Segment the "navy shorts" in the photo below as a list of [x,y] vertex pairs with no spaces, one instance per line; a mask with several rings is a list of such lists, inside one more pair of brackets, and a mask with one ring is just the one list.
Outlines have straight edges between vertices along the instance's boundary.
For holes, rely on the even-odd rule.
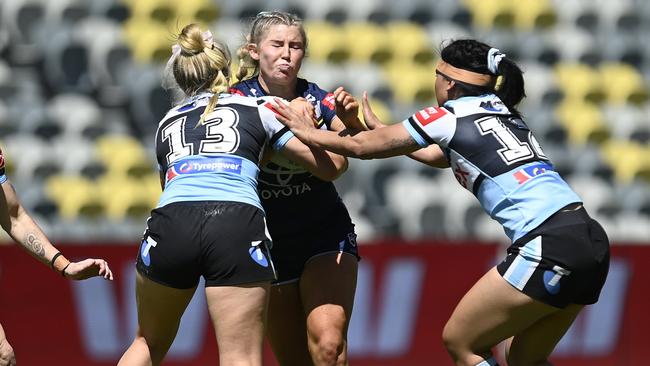
[[234,202],[177,202],[153,210],[138,253],[136,267],[141,274],[154,281],[170,287],[182,289],[195,287],[202,275],[206,286],[221,286],[274,280],[275,276],[272,262],[268,252],[269,237],[263,212],[258,208],[249,204]]
[[591,219],[581,204],[571,204],[553,215],[539,226],[518,240],[509,247],[507,257],[496,268],[507,282],[530,297],[555,307],[563,308],[570,304],[581,304],[586,305],[596,303],[606,279],[609,267],[609,243],[606,233],[599,223]]
[[349,253],[359,260],[358,249],[354,229],[354,225],[333,229],[330,227],[325,227],[319,232],[315,232],[308,234],[279,238],[273,238],[273,246],[271,251],[278,277],[274,284],[280,284],[299,280],[306,264],[309,260],[320,255],[331,253]]

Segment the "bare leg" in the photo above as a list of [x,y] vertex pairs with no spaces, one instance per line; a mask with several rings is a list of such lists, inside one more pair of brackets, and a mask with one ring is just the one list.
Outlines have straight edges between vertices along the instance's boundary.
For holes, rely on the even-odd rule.
[[303,308],[299,290],[298,281],[281,285],[271,286],[270,295],[268,319],[267,336],[270,342],[274,353],[280,365],[285,366],[311,366],[313,365],[307,344],[307,336],[306,317]]
[[225,366],[262,366],[264,329],[266,318],[266,312],[270,282],[260,282],[235,286],[206,287],[206,294],[209,312],[212,319],[219,348],[219,364]]
[[179,290],[156,283],[137,273],[136,278],[136,295],[138,314],[138,328],[135,339],[119,361],[118,366],[147,366],[160,364],[173,342],[179,326],[181,317],[193,295],[196,288]]
[[[491,356],[491,347],[508,338],[520,334],[537,323],[546,324],[539,319],[548,318],[553,320],[552,315],[562,312],[562,310],[537,301],[522,293],[513,287],[502,278],[494,267],[480,279],[467,293],[460,301],[446,325],[443,334],[443,339],[448,351],[457,365],[468,366],[474,366]],[[563,323],[549,323],[543,327],[548,331],[552,331],[560,337],[566,330],[570,324]],[[511,349],[511,353],[518,350],[522,346],[518,346]]]
[[300,281],[300,293],[307,320],[308,345],[314,365],[319,366],[340,366],[347,365],[347,331],[352,312],[356,286],[358,262],[357,258],[347,253],[342,254],[339,261],[337,261],[338,252],[318,256],[311,259],[306,265]]
[[557,344],[579,314],[583,307],[582,305],[571,305],[566,308],[541,319],[530,327],[508,340],[506,348],[506,355],[509,366],[530,365],[542,366],[549,365],[548,358]]

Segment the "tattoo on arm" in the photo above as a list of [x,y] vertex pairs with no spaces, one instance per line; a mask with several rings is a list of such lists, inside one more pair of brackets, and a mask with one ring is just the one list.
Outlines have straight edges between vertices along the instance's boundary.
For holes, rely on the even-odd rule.
[[38,256],[43,257],[45,253],[44,247],[43,246],[41,242],[36,235],[32,233],[28,233],[26,236],[25,240],[25,244],[29,250],[30,250]]

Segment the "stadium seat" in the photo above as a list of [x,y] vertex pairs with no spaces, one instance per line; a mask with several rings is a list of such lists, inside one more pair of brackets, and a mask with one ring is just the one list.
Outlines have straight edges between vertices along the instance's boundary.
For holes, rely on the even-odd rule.
[[50,24],[51,27],[57,27],[62,23],[73,24],[81,20],[89,15],[90,10],[87,2],[78,0],[50,0],[46,2],[45,21]]
[[636,106],[632,106],[627,104],[619,105],[605,105],[602,109],[606,123],[612,132],[612,137],[623,140],[630,140],[633,133],[637,131],[643,131],[645,127],[650,128],[648,124],[648,117],[643,109]]
[[602,80],[595,69],[583,64],[570,63],[557,64],[554,70],[555,79],[565,96],[565,102],[570,103],[590,102],[597,103],[603,102],[606,96],[605,86],[602,84]]
[[408,22],[389,22],[386,26],[389,44],[392,44],[392,50],[393,58],[411,62],[427,66],[432,66],[433,62],[437,57],[434,53],[434,49],[428,37],[426,29],[414,23]]
[[309,45],[308,55],[316,61],[323,62],[328,62],[336,64],[342,63],[348,60],[350,56],[350,51],[348,47],[347,39],[343,30],[331,23],[323,22],[306,21],[304,26],[307,33]]
[[37,43],[37,38],[39,34],[43,32],[45,15],[45,9],[46,3],[42,0],[3,0],[0,4],[0,15],[2,20],[3,28],[8,32],[11,43],[8,56],[10,61],[19,65],[33,65],[40,60],[42,56],[42,52]]
[[170,19],[168,25],[174,27],[179,28],[186,24],[192,23],[196,23],[203,27],[214,22],[219,17],[219,9],[215,2],[208,0],[186,0],[181,2],[179,1],[171,2],[174,9],[175,18]]
[[129,71],[126,85],[131,97],[131,102],[129,106],[129,113],[132,118],[133,126],[135,133],[147,141],[152,141],[159,121],[164,116],[171,106],[171,96],[161,87],[161,77],[164,68],[160,65],[156,67],[146,66],[133,67]]
[[45,183],[45,191],[48,198],[56,203],[58,207],[58,211],[63,218],[68,220],[78,218],[79,216],[98,217],[104,215],[106,208],[98,198],[96,186],[89,180],[81,177],[69,176],[52,176]]
[[645,82],[639,73],[632,67],[628,65],[620,63],[607,63],[600,66],[599,70],[603,85],[607,86],[605,90],[608,103],[620,105],[627,103],[639,105],[646,103],[648,100],[648,91]]
[[165,63],[171,55],[171,46],[173,42],[174,33],[164,25],[146,18],[141,18],[131,17],[124,25],[126,40],[131,49],[135,61],[142,64],[151,63]]
[[122,79],[126,71],[132,63],[132,52],[125,40],[122,27],[113,21],[101,18],[90,17],[80,22],[76,28],[80,38],[89,50],[89,68],[91,81],[98,90],[98,101],[102,106],[113,107],[123,106],[127,101],[128,96],[126,89],[122,84]]
[[147,154],[139,141],[130,136],[124,135],[110,135],[100,137],[97,141],[97,152],[99,160],[107,167],[109,175],[114,176],[118,179],[123,179],[127,176],[137,177],[141,177],[151,173],[155,165],[152,160],[151,154]]
[[130,9],[133,20],[134,19],[148,20],[165,24],[173,20],[177,16],[175,12],[176,7],[173,1],[169,0],[130,0],[126,2]]
[[587,63],[592,65],[598,62],[601,57],[593,37],[586,31],[582,29],[566,25],[568,26],[557,26],[543,33],[547,43],[553,45],[563,62],[570,65],[577,62]]
[[75,92],[89,94],[95,90],[95,85],[91,82],[90,75],[89,64],[90,56],[89,51],[85,44],[80,40],[73,26],[64,26],[49,33],[46,39],[42,39],[44,51],[44,57],[43,72],[46,80],[50,88],[55,91],[63,93],[68,92]]
[[567,131],[570,142],[581,145],[591,142],[600,143],[608,139],[610,136],[609,130],[604,123],[602,114],[598,107],[592,104],[584,103],[577,103],[563,102],[556,110],[558,119],[562,125]]
[[523,30],[542,29],[548,29],[554,26],[557,21],[557,14],[551,3],[547,0],[513,0],[514,16],[514,23],[516,27]]
[[441,20],[432,23],[426,26],[426,31],[430,45],[433,49],[435,53],[435,57],[438,58],[440,49],[443,42],[447,42],[451,40],[469,38],[470,34],[467,28],[462,27],[446,20]]
[[430,103],[435,100],[435,92],[434,88],[435,82],[435,71],[430,67],[425,67],[410,63],[404,63],[400,64],[392,63],[386,69],[386,74],[397,101],[407,104],[420,103]]
[[392,48],[392,38],[389,38],[384,28],[374,24],[365,22],[346,22],[343,27],[343,32],[345,37],[346,47],[349,52],[351,62],[367,62],[379,64],[383,64],[391,60],[394,55]]
[[650,148],[636,143],[619,140],[612,140],[605,143],[602,149],[605,161],[610,165],[615,172],[617,179],[621,182],[628,183],[638,178],[643,178],[647,181],[650,181]]
[[121,23],[125,22],[131,14],[130,9],[124,1],[118,1],[93,0],[89,1],[90,13],[93,16],[103,18]]
[[88,126],[101,123],[103,118],[102,112],[94,100],[87,96],[80,94],[69,93],[67,94],[59,94],[50,100],[46,106],[48,116],[62,125],[64,134],[78,138],[82,137],[82,133]]
[[515,18],[515,9],[511,0],[464,0],[463,3],[469,9],[472,14],[474,25],[483,29],[492,27],[499,28],[511,28],[514,26]]
[[[414,239],[422,236],[424,230],[422,225],[424,224],[421,219],[422,212],[426,207],[440,202],[436,183],[431,180],[413,173],[394,175],[386,180],[385,189],[386,203],[395,213],[400,225],[400,231],[407,239]],[[417,199],[407,199],[407,197],[416,197]],[[438,223],[431,223],[432,226]]]
[[[113,220],[118,220],[127,217],[131,217],[141,219],[146,219],[149,215],[152,208],[154,208],[157,202],[152,202],[151,196],[148,192],[148,185],[139,180],[127,179],[123,177],[113,176],[109,175],[99,180],[97,186],[97,191],[99,198],[106,208],[106,213],[107,217]],[[160,191],[159,185],[158,190]]]

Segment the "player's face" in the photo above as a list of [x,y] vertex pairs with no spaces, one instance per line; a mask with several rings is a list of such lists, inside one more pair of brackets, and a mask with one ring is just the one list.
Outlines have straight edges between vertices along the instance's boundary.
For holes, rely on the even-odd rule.
[[259,61],[261,76],[268,82],[284,84],[295,82],[304,57],[304,48],[305,44],[298,27],[294,26],[280,25],[275,25],[270,27],[265,36],[257,47],[256,52],[251,52],[251,56]]
[[435,90],[436,98],[438,106],[442,106],[449,98],[448,92],[450,87],[450,82],[447,78],[440,74],[436,72],[435,85]]

